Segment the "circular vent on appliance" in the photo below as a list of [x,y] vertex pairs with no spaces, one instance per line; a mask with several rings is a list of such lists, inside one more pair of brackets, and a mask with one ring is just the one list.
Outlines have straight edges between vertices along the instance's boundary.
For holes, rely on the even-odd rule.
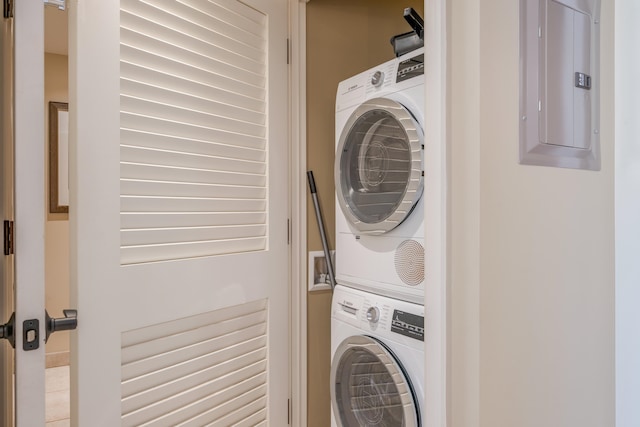
[[395,254],[395,265],[396,271],[400,279],[407,285],[414,286],[421,284],[424,280],[424,247],[418,242],[414,240],[404,240],[397,248]]

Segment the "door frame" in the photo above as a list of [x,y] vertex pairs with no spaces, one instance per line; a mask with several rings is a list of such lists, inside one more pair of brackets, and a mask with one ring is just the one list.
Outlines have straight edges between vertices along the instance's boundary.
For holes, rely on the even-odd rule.
[[306,3],[310,0],[289,0],[289,42],[290,76],[289,80],[290,94],[289,112],[290,122],[290,185],[289,189],[291,204],[290,237],[291,282],[290,313],[290,349],[291,367],[290,376],[291,380],[290,391],[290,418],[292,426],[307,426],[307,328],[306,255],[307,251],[306,164]]
[[448,30],[450,3],[446,0],[425,0],[424,6],[425,20],[425,62],[424,66],[425,80],[425,117],[430,117],[425,122],[424,136],[425,146],[424,152],[425,242],[425,293],[425,399],[426,415],[425,426],[446,427],[450,420],[451,398],[450,346],[451,338],[450,293],[450,259],[449,255],[451,236],[450,213],[450,191],[451,186],[450,169],[449,118],[450,80]]
[[[12,112],[13,98],[13,64],[11,58],[13,58],[13,19],[3,19],[0,52],[2,59],[0,98],[2,103],[0,107],[0,119],[3,125],[0,143],[0,211],[2,221],[6,220],[13,221],[13,140]],[[0,426],[11,426],[14,418],[13,395],[14,349],[6,342],[0,342],[0,394],[6,398],[0,400]],[[13,255],[6,256],[3,254],[0,260],[0,325],[8,322],[14,307],[13,282]]]
[[[448,361],[450,356],[449,266],[450,228],[448,220],[450,212],[450,185],[448,131],[449,83],[449,57],[448,30],[449,8],[447,0],[424,0],[425,38],[431,42],[425,45],[425,56],[438,60],[425,62],[425,105],[425,114],[432,118],[425,132],[425,253],[430,254],[425,260],[426,276],[425,289],[426,335],[430,338],[425,353],[425,407],[429,408],[424,425],[446,427],[450,416],[450,370]],[[304,175],[306,168],[306,4],[311,0],[291,0],[290,7],[291,43],[290,47],[293,60],[291,64],[291,175],[292,224],[291,261],[292,292],[291,297],[292,322],[291,326],[292,388],[292,426],[304,426],[307,421],[307,317],[306,262],[307,241],[306,236],[306,182]]]

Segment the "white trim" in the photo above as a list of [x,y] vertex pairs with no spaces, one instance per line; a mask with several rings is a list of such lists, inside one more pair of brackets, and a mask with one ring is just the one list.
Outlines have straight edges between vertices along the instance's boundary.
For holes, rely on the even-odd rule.
[[[45,418],[45,380],[44,315],[45,302],[44,287],[44,225],[45,221],[44,192],[44,74],[44,8],[40,2],[15,2],[14,45],[14,132],[15,237],[15,329],[15,366],[16,374],[15,407],[16,427],[43,425]],[[39,348],[29,351],[23,350],[23,322],[32,319],[40,321]]]
[[425,402],[426,412],[425,427],[446,427],[448,420],[448,390],[449,376],[448,359],[449,355],[448,284],[448,242],[449,234],[448,225],[449,203],[448,186],[449,180],[448,161],[449,157],[447,141],[447,83],[447,0],[425,1],[425,50],[425,117],[429,118],[425,123],[425,268],[426,272],[425,293],[425,332],[426,336],[425,365]]
[[640,69],[640,60],[637,56],[629,53],[635,51],[640,32],[637,23],[640,18],[640,4],[635,0],[618,0],[615,4],[615,54],[615,88],[615,269],[615,383],[616,409],[615,418],[617,427],[628,427],[640,425],[640,408],[637,403],[637,397],[640,390],[640,369],[638,362],[640,355],[640,343],[638,339],[638,325],[640,318],[637,307],[637,302],[640,297],[640,290],[637,285],[640,268],[637,261],[640,238],[640,226],[637,219],[640,214],[640,201],[638,197],[640,190],[640,178],[637,171],[637,166],[640,156],[637,147],[637,141],[640,136],[640,124],[637,119],[637,108],[640,91],[635,83]]
[[290,228],[291,236],[290,244],[291,256],[291,291],[290,304],[291,320],[290,331],[291,385],[290,396],[291,426],[307,426],[307,318],[306,265],[307,261],[306,216],[306,100],[306,0],[290,0],[290,98],[291,141],[290,150],[290,182],[291,218]]

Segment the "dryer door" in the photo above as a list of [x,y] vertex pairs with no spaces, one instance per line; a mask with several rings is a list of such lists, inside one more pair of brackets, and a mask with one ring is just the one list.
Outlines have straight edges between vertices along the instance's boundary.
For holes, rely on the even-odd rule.
[[416,427],[420,426],[418,406],[412,387],[399,363],[390,351],[381,343],[372,337],[364,336],[353,336],[344,340],[335,352],[331,370],[331,395],[334,414],[338,426],[347,427],[375,426],[380,427]]
[[413,115],[401,104],[388,98],[374,98],[360,105],[349,118],[343,129],[337,146],[335,170],[335,181],[338,202],[346,217],[357,230],[363,234],[381,234],[391,230],[401,223],[410,213],[422,195],[423,183],[422,159],[423,155],[423,132]]

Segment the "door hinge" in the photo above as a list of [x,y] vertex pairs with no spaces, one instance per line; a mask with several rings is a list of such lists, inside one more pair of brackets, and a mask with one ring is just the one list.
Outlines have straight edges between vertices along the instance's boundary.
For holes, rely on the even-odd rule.
[[287,62],[285,63],[290,64],[290,41],[287,37],[286,43],[287,61]]
[[14,225],[13,221],[4,220],[4,255],[10,255],[14,253]]
[[288,399],[287,402],[287,423],[288,425],[291,424],[291,410],[290,399]]
[[4,18],[12,18],[14,15],[14,0],[4,0],[3,3],[3,14]]
[[288,246],[290,244],[291,236],[291,223],[290,219],[287,219],[287,242]]

